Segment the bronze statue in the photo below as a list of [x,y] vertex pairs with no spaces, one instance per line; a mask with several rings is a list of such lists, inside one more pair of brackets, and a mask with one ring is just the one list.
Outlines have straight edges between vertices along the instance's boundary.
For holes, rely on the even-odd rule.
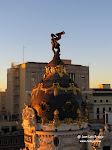
[[[55,54],[56,52],[59,56],[60,50],[60,45],[57,41],[61,39],[61,35],[65,34],[64,30],[63,32],[57,33],[55,35],[53,34],[51,34],[52,39],[51,37],[52,50],[54,53]],[[55,50],[53,49],[57,49],[57,53]]]

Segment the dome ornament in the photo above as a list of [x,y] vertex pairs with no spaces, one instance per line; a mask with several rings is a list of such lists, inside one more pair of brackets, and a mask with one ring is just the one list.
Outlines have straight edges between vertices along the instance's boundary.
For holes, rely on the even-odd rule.
[[60,125],[59,115],[59,111],[57,109],[54,111],[54,115],[53,124],[56,128],[57,127]]
[[[62,32],[54,34],[52,33],[51,35],[52,39],[51,37],[52,50],[54,52],[54,56],[59,56],[60,54],[60,45],[57,41],[61,39],[61,35],[65,34],[65,32],[63,30]],[[54,50],[57,49],[57,51]]]
[[81,127],[82,121],[81,117],[81,113],[80,109],[77,109],[78,119],[77,124],[78,122],[79,127]]

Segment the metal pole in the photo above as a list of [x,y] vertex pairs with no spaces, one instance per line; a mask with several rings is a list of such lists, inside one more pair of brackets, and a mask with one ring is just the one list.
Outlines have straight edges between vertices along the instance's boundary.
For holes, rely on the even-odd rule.
[[24,45],[23,47],[23,64],[24,62]]

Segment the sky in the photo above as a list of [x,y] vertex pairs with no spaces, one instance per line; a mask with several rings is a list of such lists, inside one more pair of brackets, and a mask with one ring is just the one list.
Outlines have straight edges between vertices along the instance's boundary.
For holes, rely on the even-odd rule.
[[36,62],[48,62],[52,59],[53,55],[51,48],[51,33],[57,33],[62,31],[66,31],[59,42],[61,46],[61,59],[72,59],[72,64],[76,64],[85,66],[89,66],[90,88],[94,88],[98,87],[98,84],[112,84],[112,0],[63,0],[9,0],[11,1],[4,0],[0,0],[0,90],[4,91],[7,87],[7,68],[11,68],[11,62],[15,62],[17,64],[23,63],[23,45],[24,47],[24,61],[27,62],[31,61]]

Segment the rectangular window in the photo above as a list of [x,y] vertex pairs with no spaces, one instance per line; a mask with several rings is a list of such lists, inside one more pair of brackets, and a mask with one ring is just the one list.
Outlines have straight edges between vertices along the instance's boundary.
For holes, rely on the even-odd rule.
[[36,72],[32,72],[31,75],[31,80],[34,81],[35,81],[36,77]]
[[111,111],[111,107],[109,107],[109,111]]
[[13,138],[9,138],[9,144],[13,144]]
[[99,108],[97,108],[97,113],[99,113]]
[[5,101],[5,96],[2,96],[2,101]]
[[99,101],[102,102],[102,100]]
[[103,115],[103,119],[105,119],[105,115]]
[[97,119],[99,119],[99,115],[97,115]]
[[70,73],[68,73],[68,74],[70,78]]
[[75,81],[75,72],[74,74],[73,81]]
[[17,130],[17,127],[16,126],[12,126],[11,131],[13,132]]
[[85,99],[87,99],[87,96],[85,96]]
[[71,78],[73,81],[73,73],[71,73]]
[[108,102],[108,100],[105,101]]
[[2,109],[4,112],[5,108],[5,104],[2,104]]
[[82,75],[82,79],[85,79],[85,75]]
[[85,89],[85,87],[82,87],[83,92]]
[[9,132],[9,126],[2,126],[1,129],[4,133]]
[[14,138],[14,144],[17,144],[18,143],[18,139],[16,138]]
[[98,102],[96,101],[98,100],[94,100],[94,103]]
[[8,144],[8,140],[6,138],[3,140],[3,144],[6,145]]
[[108,123],[108,114],[106,114],[106,123]]
[[2,145],[2,139],[0,139],[0,145]]
[[103,108],[103,113],[105,113],[105,108]]

